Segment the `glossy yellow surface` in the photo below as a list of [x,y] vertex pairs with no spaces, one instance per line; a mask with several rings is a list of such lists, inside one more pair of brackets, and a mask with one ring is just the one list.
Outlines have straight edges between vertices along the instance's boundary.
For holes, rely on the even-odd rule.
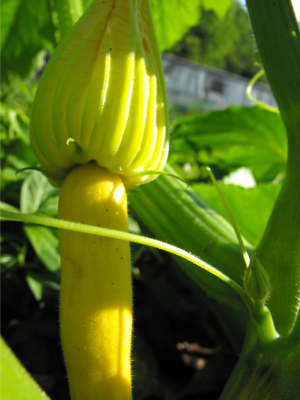
[[[154,171],[163,169],[168,153],[168,120],[165,88],[161,58],[155,34],[149,0],[94,0],[83,16],[65,37],[52,56],[43,74],[37,91],[32,113],[30,132],[32,147],[43,171],[54,185],[60,186],[72,167],[77,164],[85,164],[92,160],[109,171],[120,175],[126,186],[129,187],[153,180],[157,175],[137,175],[150,170]],[[77,150],[73,143],[66,144],[70,137],[76,142]]]
[[[59,242],[61,258],[61,288],[60,311],[61,338],[68,376],[72,400],[131,400],[131,373],[130,362],[132,315],[132,300],[130,254],[128,242],[97,236],[64,230],[59,230]],[[119,177],[94,164],[90,164],[73,168],[61,188],[59,204],[59,218],[72,221],[119,230],[127,231],[127,209],[125,188]]]

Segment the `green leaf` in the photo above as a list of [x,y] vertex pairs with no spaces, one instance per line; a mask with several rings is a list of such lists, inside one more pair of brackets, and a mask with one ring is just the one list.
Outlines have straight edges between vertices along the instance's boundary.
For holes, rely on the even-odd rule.
[[1,400],[14,400],[18,399],[27,400],[51,400],[41,389],[25,369],[1,337]]
[[176,42],[180,40],[189,29],[197,24],[200,18],[201,12],[200,8],[201,0],[184,0],[186,1],[170,0],[165,1],[159,0],[152,0],[151,3],[154,22],[159,45],[161,51],[167,50],[173,47]]
[[[29,135],[29,119],[25,113],[21,108],[26,108],[26,112],[29,112],[28,107],[28,102],[31,102],[31,95],[28,94],[28,88],[24,89],[27,95],[25,99],[21,90],[21,83],[18,79],[16,85],[12,85],[7,89],[9,94],[7,100],[8,103],[13,103],[14,107],[3,103],[0,104],[1,128],[2,154],[2,163],[1,186],[2,189],[11,182],[22,180],[28,175],[23,172],[16,174],[17,171],[23,168],[33,166],[37,164],[37,161],[30,146]],[[26,100],[26,106],[23,104]]]
[[139,225],[138,223],[132,216],[128,215],[128,231],[131,233],[137,234],[141,234],[141,230]]
[[23,77],[27,76],[32,64],[32,60],[40,50],[46,49],[50,51],[54,48],[56,43],[54,33],[54,28],[51,17],[51,12],[48,1],[43,0],[2,0],[1,5],[1,15],[2,19],[1,28],[2,75],[5,80],[10,72],[16,73]]
[[221,19],[223,19],[225,16],[232,2],[232,0],[202,0],[202,5],[205,10],[211,10]]
[[231,3],[231,0],[151,0],[153,18],[160,49],[162,52],[171,49],[189,30],[189,29],[197,24],[201,15],[201,5],[207,10],[213,10],[220,18],[224,17]]
[[[246,189],[235,185],[227,185],[218,182],[219,186],[241,234],[256,248],[263,234],[280,189],[281,185],[267,184],[261,184],[255,187]],[[199,196],[217,212],[229,221],[228,217],[216,190],[214,186],[209,184],[195,184],[191,187]]]
[[15,212],[19,212],[19,210],[15,207],[9,204],[2,202],[0,202],[0,210],[3,210]]
[[[37,171],[32,171],[23,183],[21,190],[21,211],[25,213],[42,213],[46,215],[55,217],[57,215],[58,197],[59,189],[53,188],[43,174]],[[60,268],[60,259],[58,247],[58,238],[56,233],[49,228],[45,227],[28,225],[24,228],[27,236],[40,260],[44,263],[48,270],[54,272]]]
[[[59,189],[53,188],[53,186],[49,183],[47,178],[40,172],[36,171],[32,171],[24,181],[21,189],[21,193],[20,208],[21,212],[28,213],[44,212],[46,211],[50,203],[54,201],[49,199],[55,195],[56,199],[59,192]],[[50,213],[47,215],[55,215],[50,206]]]
[[265,182],[272,181],[281,172],[285,170],[287,155],[287,147],[285,129],[280,116],[258,107],[231,107],[225,110],[194,116],[183,117],[177,120],[171,138],[171,147],[175,151],[180,151],[182,139],[186,141],[198,155],[198,161],[204,164],[215,165],[222,169],[232,170],[244,166],[251,169],[257,181]]
[[25,232],[33,247],[36,253],[39,258],[45,265],[49,271],[54,272],[60,269],[60,259],[58,242],[58,238],[56,234],[50,228],[39,226],[28,226],[28,225],[24,227]]
[[43,288],[43,284],[33,276],[30,273],[26,275],[26,280],[29,286],[37,301],[41,300],[42,296]]

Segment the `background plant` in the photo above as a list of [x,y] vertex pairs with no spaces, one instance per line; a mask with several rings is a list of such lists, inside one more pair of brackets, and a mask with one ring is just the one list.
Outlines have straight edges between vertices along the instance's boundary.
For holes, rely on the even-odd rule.
[[[192,190],[166,177],[161,177],[152,183],[138,189],[141,194],[131,193],[131,232],[149,235],[151,230],[158,238],[179,245],[232,276],[242,285],[244,266],[242,256],[232,229],[226,222],[227,217],[203,166],[209,164],[219,180],[240,167],[250,168],[257,184],[251,190],[222,184],[225,197],[233,213],[250,253],[258,246],[265,266],[274,261],[266,259],[274,253],[261,250],[268,238],[261,241],[268,219],[285,177],[288,151],[285,130],[286,125],[296,153],[298,147],[299,117],[298,85],[299,76],[283,69],[278,71],[273,64],[274,54],[264,54],[263,63],[282,112],[282,117],[257,108],[232,108],[206,115],[189,116],[180,118],[174,122],[169,162],[176,172],[191,182]],[[187,399],[199,393],[210,398],[217,398],[229,376],[229,365],[234,365],[241,350],[246,328],[247,311],[240,299],[230,288],[183,261],[173,261],[169,255],[133,245],[136,316],[134,360],[134,396],[139,399],[154,397],[158,398]],[[67,389],[64,368],[60,351],[57,326],[57,305],[59,282],[59,261],[56,231],[43,226],[24,225],[24,235],[19,224],[3,222],[2,244],[3,286],[3,335],[29,370],[53,399],[66,398]],[[46,2],[35,14],[22,2],[15,8],[8,2],[2,2],[4,20],[3,51],[4,83],[2,94],[2,209],[56,216],[58,193],[39,172],[33,171],[15,173],[18,169],[37,165],[28,142],[29,114],[36,86],[36,65],[41,66],[44,57],[37,57],[29,78],[21,80],[16,73],[25,78],[32,64],[32,57],[44,48],[52,50],[59,35],[63,35],[76,19],[76,13],[62,14],[63,2],[55,3],[57,19]],[[171,47],[189,27],[197,22],[200,2],[183,3],[183,9],[175,9],[170,2],[153,2],[153,9],[162,50]],[[299,247],[299,231],[296,218],[294,228],[289,222],[284,226],[278,222],[275,208],[274,226],[279,226],[283,231],[275,245],[281,249],[280,263],[284,254],[294,254],[292,259],[283,261],[289,265],[297,263]],[[297,215],[299,179],[292,171],[299,171],[296,158],[291,157],[291,144],[288,173],[293,200],[281,197]],[[277,38],[270,37],[272,30],[270,26],[257,36],[266,39],[265,50],[272,42],[278,46],[288,16],[284,15]],[[289,318],[281,329],[288,332],[297,304],[285,303],[294,313],[284,311]],[[192,231],[185,221],[191,209],[196,213],[198,222]],[[84,10],[87,4],[78,2],[76,10],[78,15]],[[224,9],[216,9],[220,16],[224,15],[228,2],[224,2]],[[289,57],[288,48],[279,54],[282,59]],[[294,25],[295,47],[300,33]],[[177,194],[176,198],[165,198],[172,191]],[[192,350],[186,342],[199,344]],[[248,1],[253,14],[255,1]],[[256,12],[266,16],[266,7]],[[293,59],[297,58],[297,47],[293,49]],[[298,70],[294,61],[289,68]],[[215,214],[205,201],[221,215]],[[174,228],[172,220],[181,224]],[[256,25],[265,26],[262,19]],[[279,315],[277,321],[283,322]]]

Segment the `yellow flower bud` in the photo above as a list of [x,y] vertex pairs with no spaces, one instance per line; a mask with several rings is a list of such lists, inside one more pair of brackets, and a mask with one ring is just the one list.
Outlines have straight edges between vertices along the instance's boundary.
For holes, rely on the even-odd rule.
[[168,151],[167,105],[162,65],[153,23],[149,0],[94,0],[83,16],[65,37],[54,53],[44,71],[37,91],[32,113],[30,130],[32,147],[42,170],[54,185],[61,186],[69,171],[77,164],[85,164],[93,160],[100,166],[115,174],[119,174],[127,187],[154,180],[155,175],[145,175],[144,172],[161,170],[165,163]]

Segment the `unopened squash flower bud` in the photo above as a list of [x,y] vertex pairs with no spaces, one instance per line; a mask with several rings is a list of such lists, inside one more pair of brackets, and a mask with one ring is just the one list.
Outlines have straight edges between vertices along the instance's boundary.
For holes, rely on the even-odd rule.
[[161,170],[165,163],[168,151],[167,107],[163,71],[150,8],[149,0],[95,0],[83,16],[65,37],[54,53],[45,69],[37,91],[31,118],[31,143],[42,170],[54,185],[61,186],[69,171],[77,164],[86,164],[93,160],[100,166],[120,176],[127,187],[150,181],[156,176],[145,172]]
[[246,291],[251,298],[255,301],[265,301],[268,297],[270,293],[270,286],[269,277],[266,271],[255,255],[251,259],[250,264],[246,271],[244,279],[244,284]]

